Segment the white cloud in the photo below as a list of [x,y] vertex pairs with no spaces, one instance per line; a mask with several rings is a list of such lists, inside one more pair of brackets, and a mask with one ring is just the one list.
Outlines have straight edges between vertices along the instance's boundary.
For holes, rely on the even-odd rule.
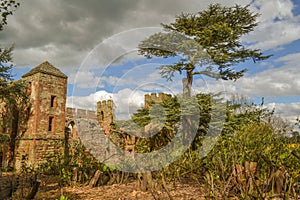
[[[217,81],[207,80],[205,84],[202,79],[195,80],[195,87],[197,88],[197,92],[216,92],[225,91],[225,98],[230,98],[231,94],[237,94],[251,98],[265,97],[267,100],[267,107],[271,109],[275,108],[275,114],[279,115],[288,121],[295,122],[295,119],[300,116],[300,102],[292,102],[297,101],[295,97],[300,97],[300,72],[298,69],[300,65],[298,61],[299,59],[299,54],[297,53],[286,56],[277,59],[276,62],[284,62],[284,66],[280,68],[271,68],[259,73],[249,76],[245,76],[239,79],[235,82],[227,81]],[[292,103],[277,103],[283,101],[283,100],[287,101],[290,99]]]
[[245,37],[244,38],[246,42],[254,43],[256,44],[251,45],[250,48],[258,48],[263,50],[267,50],[275,48],[278,48],[284,45],[290,44],[290,43],[299,39],[300,39],[300,29],[299,22],[300,21],[296,22],[292,20],[282,20],[284,21],[270,22],[265,22],[258,26],[256,30]]
[[89,71],[79,71],[70,75],[68,80],[70,85],[71,84],[76,85],[76,87],[81,88],[91,88],[102,87],[101,82],[97,81],[98,80],[94,73]]
[[285,62],[283,63],[287,66],[295,67],[296,69],[296,67],[300,67],[300,53],[291,53],[293,54],[289,54],[285,56],[281,57],[277,59],[276,58],[276,62]]
[[[58,46],[54,44],[50,43],[43,46],[30,47],[26,48],[19,48],[19,44],[17,42],[15,45],[15,49],[13,53],[14,60],[17,65],[20,65],[20,60],[23,66],[36,66],[46,60],[53,64],[55,66],[66,69],[78,68],[80,63],[83,59],[86,53],[80,54],[78,54],[77,50],[71,47],[72,46],[64,45]],[[73,60],[72,61],[72,65],[70,64],[69,59]]]
[[98,91],[98,92],[91,94],[88,96],[71,96],[67,97],[67,107],[79,108],[91,110],[96,110],[96,103],[99,101],[110,99],[112,99],[113,94],[108,93],[105,91]]
[[248,35],[244,36],[243,39],[245,41],[252,44],[249,48],[259,48],[263,50],[267,50],[281,47],[299,39],[300,39],[300,28],[299,24],[300,16],[294,16],[292,11],[296,7],[291,0],[255,0],[251,6],[254,11],[262,15],[257,19],[259,23],[255,30]]
[[111,36],[98,44],[84,59],[81,65],[80,69],[84,68],[85,69],[97,68],[97,69],[101,68],[105,69],[107,67],[115,66],[128,61],[134,62],[135,60],[143,58],[142,56],[138,55],[137,49],[138,43],[147,37],[156,32],[162,31],[160,27],[145,27],[143,28],[136,28],[124,31],[117,34]]
[[264,96],[292,96],[300,94],[300,83],[299,79],[300,75],[300,71],[294,66],[290,67],[288,66],[278,68],[272,68],[256,74],[249,76],[245,76],[239,79],[235,82],[225,81],[223,83],[226,91],[234,93],[234,92],[251,96],[251,95]]
[[255,0],[252,5],[253,6],[257,8],[257,12],[258,10],[261,14],[260,18],[259,16],[259,21],[265,22],[266,21],[271,21],[277,18],[280,20],[294,17],[292,11],[294,7],[293,2],[290,0]]
[[[76,88],[87,88],[92,89],[110,87],[110,91],[116,92],[125,88],[129,88],[133,90],[140,90],[149,91],[153,90],[162,91],[169,91],[169,93],[174,93],[181,87],[181,76],[177,72],[173,81],[168,81],[164,78],[162,78],[158,66],[161,66],[163,63],[156,62],[158,63],[149,63],[140,65],[132,66],[128,68],[122,65],[117,67],[107,67],[104,71],[99,73],[98,71],[102,71],[96,69],[92,71],[89,69],[81,68],[82,71],[72,72],[69,77],[69,84],[72,84]],[[118,76],[105,76],[105,74],[114,74],[117,72]]]
[[92,110],[96,110],[96,105],[98,101],[112,99],[115,105],[115,113],[117,117],[117,119],[129,119],[132,113],[136,112],[137,109],[143,107],[144,102],[144,98],[145,92],[139,90],[135,90],[127,89],[126,87],[126,89],[118,91],[117,93],[109,93],[103,90],[102,91],[98,91],[89,95],[89,96],[82,97],[78,96],[71,96],[67,97],[67,107],[72,107],[85,109]]
[[271,103],[267,104],[267,107],[270,109],[275,109],[275,114],[276,114],[287,120],[291,122],[296,122],[296,120],[299,116],[300,118],[300,102],[294,102],[292,103]]

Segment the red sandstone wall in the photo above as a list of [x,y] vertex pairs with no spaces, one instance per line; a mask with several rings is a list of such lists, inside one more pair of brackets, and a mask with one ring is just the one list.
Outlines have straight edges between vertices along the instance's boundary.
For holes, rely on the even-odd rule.
[[[23,135],[21,139],[17,141],[16,150],[16,164],[15,162],[16,169],[20,169],[23,162],[31,165],[35,165],[39,162],[43,160],[45,155],[47,155],[56,148],[53,144],[60,143],[60,148],[62,148],[61,144],[64,138],[64,133],[66,116],[65,112],[66,104],[67,79],[48,74],[38,73],[26,77],[22,79],[31,84],[31,89],[30,93],[31,105],[30,116],[28,122],[28,126],[26,131]],[[52,129],[53,130],[49,131],[49,118],[53,116]],[[56,96],[55,104],[51,107],[51,96]]]

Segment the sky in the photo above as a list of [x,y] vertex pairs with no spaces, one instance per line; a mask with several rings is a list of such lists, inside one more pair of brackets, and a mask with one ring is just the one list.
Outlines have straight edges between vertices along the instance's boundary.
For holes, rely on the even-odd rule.
[[259,24],[253,32],[241,38],[243,43],[251,48],[260,48],[266,55],[273,54],[270,59],[258,63],[248,62],[239,65],[238,69],[246,67],[248,71],[245,76],[234,82],[228,81],[213,80],[206,77],[197,77],[194,81],[193,89],[195,93],[200,92],[224,92],[229,99],[233,94],[248,97],[259,103],[264,96],[266,106],[271,109],[275,108],[277,114],[288,120],[295,120],[300,114],[300,50],[300,0],[218,0],[214,1],[200,0],[91,0],[27,0],[21,2],[20,6],[14,14],[8,18],[8,25],[0,34],[0,45],[5,46],[15,45],[13,60],[15,64],[13,71],[16,80],[34,67],[47,60],[67,75],[68,79],[67,106],[94,109],[97,101],[111,98],[115,101],[117,114],[120,119],[127,119],[132,112],[143,105],[143,95],[152,92],[165,92],[175,95],[181,92],[181,76],[177,74],[172,82],[164,80],[161,76],[157,68],[162,65],[173,61],[169,59],[154,59],[148,60],[137,54],[137,46],[139,42],[152,34],[161,30],[160,23],[169,23],[174,21],[174,17],[182,13],[195,13],[204,9],[211,3],[219,3],[230,7],[236,4],[245,5],[250,4],[251,11],[260,13],[258,20]]

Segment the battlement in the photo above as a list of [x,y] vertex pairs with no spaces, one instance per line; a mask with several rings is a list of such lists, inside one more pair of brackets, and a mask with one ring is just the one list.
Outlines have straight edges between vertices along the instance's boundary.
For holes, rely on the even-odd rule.
[[160,92],[162,93],[156,93],[146,94],[144,98],[144,106],[145,108],[149,108],[151,104],[155,104],[162,103],[164,100],[173,97],[171,96],[173,95],[164,93]]
[[96,111],[82,109],[67,107],[66,110],[66,117],[69,118],[74,118],[75,115],[77,119],[78,118],[82,118],[91,119],[95,119],[95,120],[97,119],[96,112]]
[[102,101],[98,101],[97,104],[97,109],[103,109],[108,108],[112,109],[114,105],[113,100],[104,100]]
[[98,101],[97,104],[97,115],[99,115],[99,113],[102,113],[102,115],[105,113],[107,113],[111,115],[112,113],[113,115],[114,108],[114,104],[113,100],[105,100],[101,101]]
[[99,122],[101,127],[104,131],[106,135],[109,135],[111,128],[111,124],[114,123],[115,118],[114,115],[114,104],[112,100],[104,100],[102,101],[98,101],[97,104],[97,116],[98,122]]

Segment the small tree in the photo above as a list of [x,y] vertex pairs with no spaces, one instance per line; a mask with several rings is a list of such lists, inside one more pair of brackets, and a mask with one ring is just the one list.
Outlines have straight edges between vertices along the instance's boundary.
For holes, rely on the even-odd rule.
[[243,7],[239,5],[232,7],[224,7],[219,4],[211,4],[207,10],[201,11],[196,14],[182,14],[176,17],[175,22],[168,24],[162,24],[165,31],[153,34],[148,38],[140,42],[139,46],[139,53],[151,59],[153,56],[166,58],[179,56],[181,59],[173,64],[160,66],[161,75],[171,81],[175,72],[185,72],[186,77],[183,81],[184,94],[191,97],[191,89],[194,75],[205,75],[216,79],[235,80],[241,77],[245,73],[246,69],[235,71],[234,66],[251,58],[254,62],[264,60],[271,56],[263,56],[260,49],[251,49],[246,47],[241,41],[241,37],[254,30],[257,25],[256,19],[259,15],[250,11],[248,6]]
[[[25,128],[24,121],[26,121],[26,112],[19,112],[19,110],[23,110],[27,106],[27,97],[25,89],[25,85],[20,81],[14,82],[13,77],[11,70],[13,66],[12,61],[12,56],[13,46],[8,48],[2,48],[0,45],[0,103],[3,103],[9,109],[8,114],[3,114],[0,118],[0,126],[6,126],[6,119],[3,118],[8,118],[12,123],[12,129],[10,137],[10,148],[13,153],[15,148],[16,142],[15,138],[16,138],[19,130],[17,129],[21,128],[21,129]],[[7,17],[14,14],[12,13],[18,8],[20,4],[13,0],[0,0],[0,30],[1,32],[6,24],[7,26]],[[11,158],[9,166],[13,161]],[[12,158],[15,156],[13,155],[10,157]],[[11,116],[15,116],[12,119]]]
[[[164,65],[160,67],[162,77],[171,81],[177,71],[186,77],[182,79],[184,100],[187,105],[184,107],[192,107],[188,103],[192,88],[193,79],[195,75],[205,75],[216,79],[235,80],[241,77],[245,73],[246,69],[235,71],[234,66],[251,58],[254,62],[264,60],[271,56],[263,56],[259,49],[251,49],[242,44],[241,39],[242,36],[252,31],[257,24],[256,20],[258,14],[250,12],[248,6],[243,7],[238,5],[231,7],[224,7],[219,4],[211,4],[207,10],[201,11],[196,14],[182,14],[176,17],[174,22],[170,24],[162,24],[164,32],[155,33],[148,38],[140,42],[139,47],[139,54],[143,55],[148,58],[157,57],[167,58],[174,57],[175,63]],[[193,122],[192,123],[193,114],[188,114],[183,112],[182,114],[183,145],[188,144],[189,138],[192,132]]]
[[[15,102],[15,95],[19,96],[22,92],[21,92],[23,87],[21,83],[12,83],[12,77],[13,77],[11,73],[12,63],[11,65],[12,59],[12,55],[13,47],[7,48],[1,48],[0,46],[0,101],[7,100],[10,102],[12,101]],[[7,23],[7,18],[10,14],[11,16],[15,10],[20,4],[13,0],[1,0],[0,3],[0,13],[1,15],[0,20],[1,18],[0,25],[0,31],[2,31],[4,27]]]
[[3,29],[3,26],[7,24],[7,18],[10,14],[11,16],[17,7],[18,8],[20,4],[17,2],[13,0],[0,0],[0,10],[1,16],[0,27],[0,31],[4,30]]

